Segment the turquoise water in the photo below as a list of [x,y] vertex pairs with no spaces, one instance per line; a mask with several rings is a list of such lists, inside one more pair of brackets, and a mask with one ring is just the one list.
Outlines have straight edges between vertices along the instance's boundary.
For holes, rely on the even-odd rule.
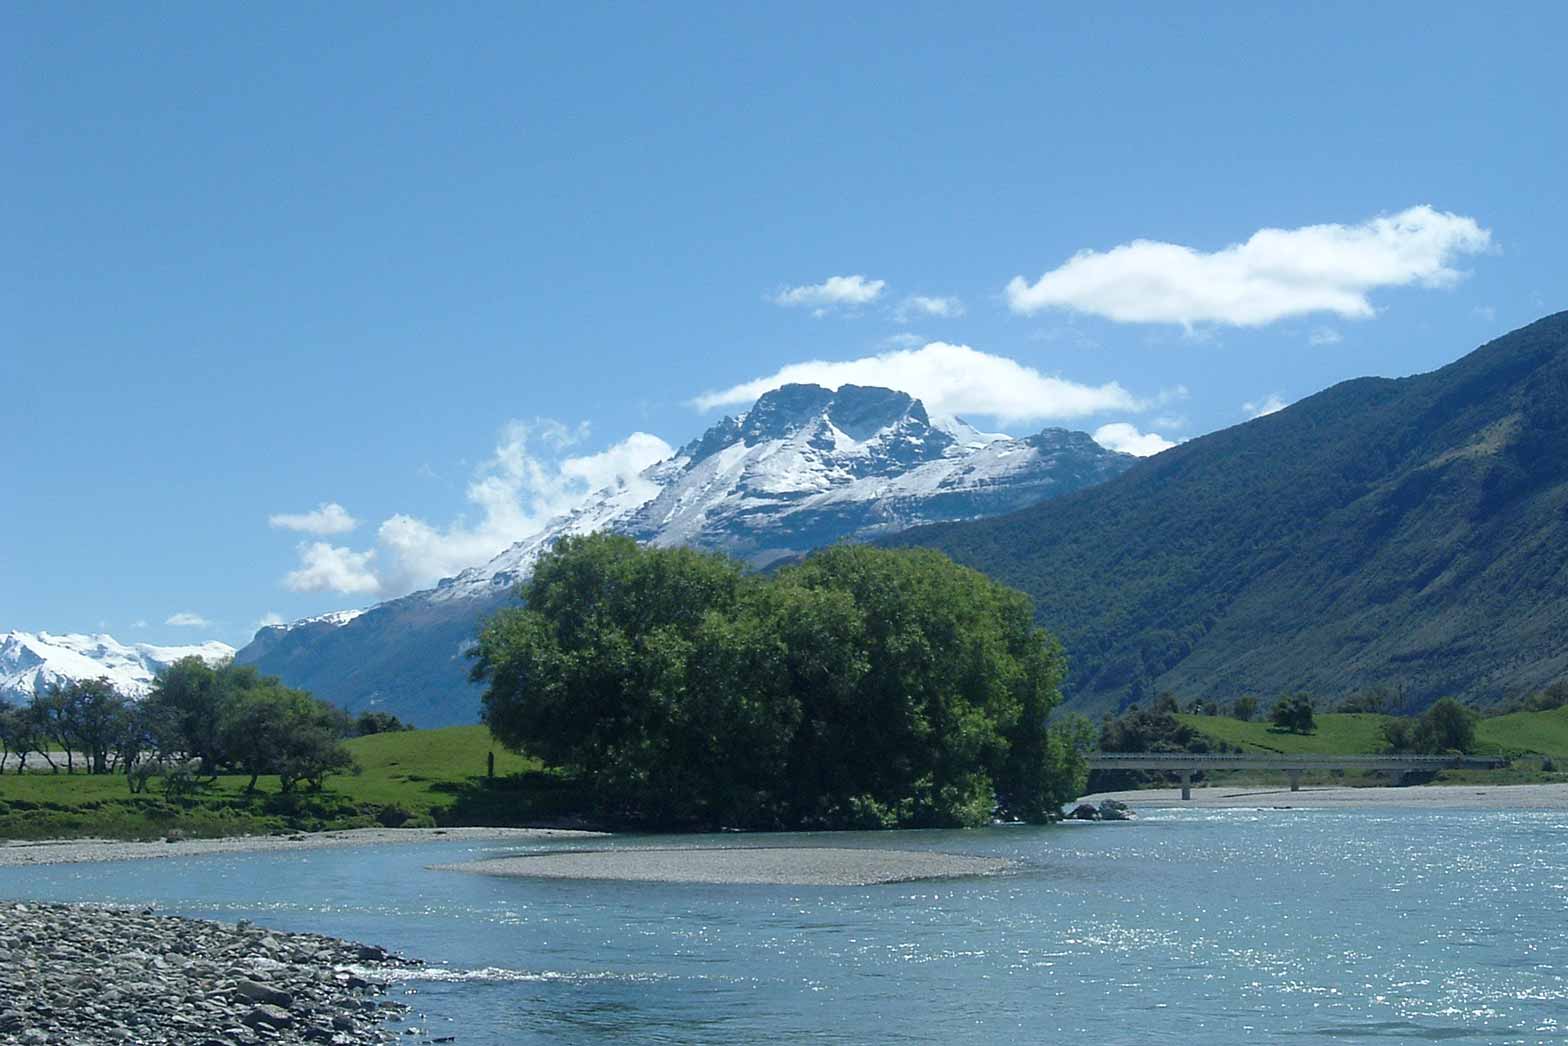
[[[624,1041],[682,1043],[791,1042],[1300,1042],[1400,1039],[1494,1042],[1568,1042],[1568,815],[1397,810],[1362,812],[1294,810],[1156,812],[1137,822],[946,832],[817,835],[672,841],[892,846],[1007,855],[1023,861],[1020,871],[992,878],[860,888],[734,887],[529,881],[431,871],[427,865],[548,847],[448,843],[0,870],[0,897],[159,903],[164,911],[347,936],[427,959],[432,966],[401,985],[427,1035],[457,1035],[458,1044]],[[593,845],[648,845],[631,838]]]

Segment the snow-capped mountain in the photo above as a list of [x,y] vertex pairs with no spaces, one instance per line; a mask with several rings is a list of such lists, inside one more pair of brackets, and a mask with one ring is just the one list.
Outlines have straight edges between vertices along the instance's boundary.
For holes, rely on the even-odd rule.
[[146,696],[159,670],[187,656],[196,656],[213,665],[235,656],[234,647],[215,641],[195,645],[161,646],[146,644],[124,644],[105,634],[91,635],[12,631],[0,635],[0,700],[21,704],[53,684],[64,685],[73,680],[108,678],[120,693],[130,697]]
[[594,493],[583,505],[496,556],[431,588],[360,611],[264,628],[236,658],[355,710],[374,705],[426,726],[475,720],[478,693],[466,680],[466,650],[485,615],[515,599],[515,590],[541,555],[563,535],[613,530],[657,546],[681,545],[725,551],[761,567],[840,540],[862,540],[928,523],[999,515],[1113,477],[1137,459],[1101,447],[1085,434],[1052,428],[1022,439],[984,433],[958,419],[931,419],[920,401],[894,390],[844,385],[835,392],[815,385],[788,385],[762,396],[743,418],[725,418],[667,460],[648,467],[634,481]]

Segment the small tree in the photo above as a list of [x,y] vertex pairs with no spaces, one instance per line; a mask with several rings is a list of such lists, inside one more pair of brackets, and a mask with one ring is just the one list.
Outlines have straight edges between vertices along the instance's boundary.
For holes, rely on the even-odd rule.
[[234,697],[226,706],[218,735],[225,753],[241,771],[251,775],[246,791],[254,791],[261,774],[278,774],[282,792],[291,792],[297,782],[304,780],[318,790],[327,774],[352,767],[352,759],[339,742],[342,721],[341,712],[303,692],[287,688],[270,678]]
[[394,714],[383,711],[367,711],[362,713],[354,720],[352,730],[355,736],[364,736],[387,732],[399,732],[416,729],[412,724],[405,724]]
[[1312,702],[1304,693],[1291,696],[1282,697],[1275,705],[1271,712],[1271,719],[1276,727],[1297,734],[1309,734],[1315,731],[1315,718]]
[[110,755],[116,751],[125,734],[130,718],[130,701],[118,692],[106,677],[92,680],[75,680],[62,687],[51,688],[50,705],[56,735],[68,752],[79,751],[86,757],[89,774],[108,774]]
[[1232,706],[1232,717],[1241,721],[1251,721],[1256,717],[1259,705],[1257,698],[1252,696],[1244,696],[1235,700]]

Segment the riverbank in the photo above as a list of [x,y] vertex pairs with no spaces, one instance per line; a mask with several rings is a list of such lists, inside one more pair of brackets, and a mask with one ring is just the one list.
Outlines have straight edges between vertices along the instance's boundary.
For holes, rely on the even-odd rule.
[[1514,785],[1433,785],[1402,787],[1305,787],[1293,793],[1287,786],[1231,786],[1193,787],[1191,800],[1182,800],[1180,788],[1104,792],[1082,797],[1076,802],[1097,804],[1108,799],[1127,803],[1132,809],[1247,808],[1267,807],[1330,808],[1412,806],[1424,809],[1511,810],[1568,811],[1568,783]]
[[421,965],[370,946],[317,935],[270,932],[242,921],[234,925],[169,916],[124,907],[0,902],[0,1041],[23,1044],[66,1043],[231,1044],[328,1042],[346,1044],[394,1042],[403,1037],[383,1025],[401,1022],[405,1005],[376,998],[387,984],[377,971]]
[[489,840],[524,842],[601,837],[602,833],[561,829],[521,828],[477,828],[417,829],[363,829],[282,835],[248,836],[178,840],[173,842],[148,842],[93,839],[0,842],[0,867],[41,864],[62,864],[197,856],[209,854],[292,851],[349,846],[421,843],[434,841]]

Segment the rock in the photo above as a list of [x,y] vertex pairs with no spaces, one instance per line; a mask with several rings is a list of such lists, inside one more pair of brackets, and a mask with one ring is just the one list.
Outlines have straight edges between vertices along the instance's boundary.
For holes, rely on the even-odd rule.
[[273,988],[254,980],[242,979],[235,984],[235,992],[240,996],[253,1002],[264,1003],[287,1010],[292,1008],[294,1004],[293,997],[290,993]]
[[292,1014],[279,1007],[267,1004],[259,1004],[242,1018],[244,1023],[254,1028],[264,1025],[274,1029],[282,1029],[291,1026],[294,1021]]
[[1132,820],[1135,816],[1126,804],[1115,800],[1103,800],[1098,807],[1098,813],[1101,820],[1112,821]]
[[1089,803],[1083,803],[1075,807],[1068,816],[1072,819],[1092,821],[1101,819],[1101,814],[1098,808]]

